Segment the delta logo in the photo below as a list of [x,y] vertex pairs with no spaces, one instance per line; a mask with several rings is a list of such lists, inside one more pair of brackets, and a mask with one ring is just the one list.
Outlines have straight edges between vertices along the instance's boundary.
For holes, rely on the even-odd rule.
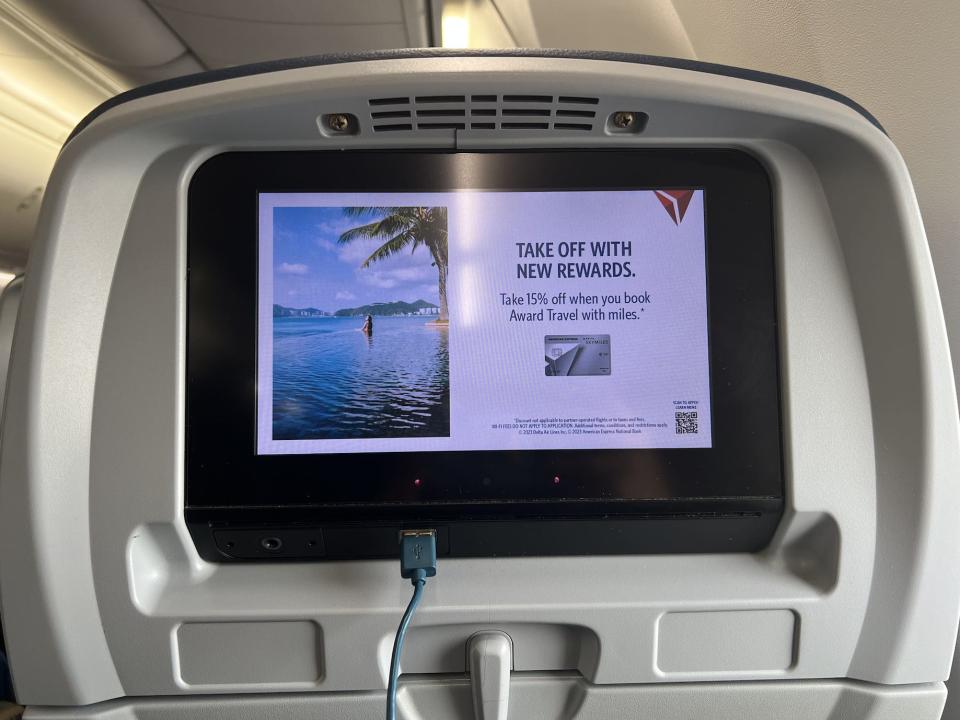
[[694,190],[655,190],[653,192],[677,226],[681,223],[694,193]]

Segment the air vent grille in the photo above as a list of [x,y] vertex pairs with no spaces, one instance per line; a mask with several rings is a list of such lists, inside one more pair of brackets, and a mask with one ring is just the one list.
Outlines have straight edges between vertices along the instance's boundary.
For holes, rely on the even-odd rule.
[[548,130],[588,132],[597,127],[597,112],[595,108],[599,103],[599,98],[589,97],[530,94],[475,94],[470,96],[456,95],[433,95],[406,97],[373,98],[369,100],[371,126],[376,133],[421,130]]

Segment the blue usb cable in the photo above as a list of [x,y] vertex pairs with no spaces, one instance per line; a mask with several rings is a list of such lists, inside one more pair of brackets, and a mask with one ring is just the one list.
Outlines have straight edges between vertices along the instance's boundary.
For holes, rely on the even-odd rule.
[[414,614],[420,603],[427,577],[435,577],[437,570],[436,534],[434,530],[406,530],[401,532],[401,577],[411,580],[414,587],[413,595],[403,616],[397,631],[392,652],[387,694],[386,716],[387,720],[396,720],[396,699],[401,651],[408,627]]

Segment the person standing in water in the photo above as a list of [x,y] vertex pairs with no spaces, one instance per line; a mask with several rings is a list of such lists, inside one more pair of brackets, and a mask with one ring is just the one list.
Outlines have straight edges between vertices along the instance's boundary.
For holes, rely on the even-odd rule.
[[373,319],[371,315],[367,315],[364,323],[361,329],[366,335],[371,336],[373,332]]

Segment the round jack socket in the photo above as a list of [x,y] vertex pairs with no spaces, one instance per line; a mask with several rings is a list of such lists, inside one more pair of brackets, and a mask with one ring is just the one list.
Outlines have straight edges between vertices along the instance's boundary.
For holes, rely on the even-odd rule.
[[282,548],[283,544],[282,540],[278,537],[272,536],[265,537],[260,540],[260,544],[262,548],[268,551],[273,552],[280,550]]

